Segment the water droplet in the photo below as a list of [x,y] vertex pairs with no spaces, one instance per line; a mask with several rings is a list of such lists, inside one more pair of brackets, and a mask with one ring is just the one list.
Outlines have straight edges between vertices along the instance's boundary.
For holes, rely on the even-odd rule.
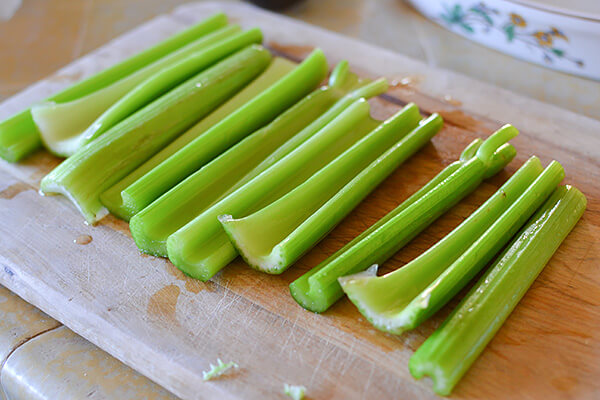
[[82,245],[86,245],[92,242],[92,236],[84,234],[83,235],[79,235],[73,242],[76,244]]
[[462,102],[456,99],[449,95],[445,95],[444,97],[444,101],[452,105],[457,106],[461,106],[462,104]]

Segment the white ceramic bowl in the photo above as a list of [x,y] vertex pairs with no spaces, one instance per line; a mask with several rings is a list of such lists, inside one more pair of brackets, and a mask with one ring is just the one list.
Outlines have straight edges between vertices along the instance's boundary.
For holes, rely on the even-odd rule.
[[600,0],[466,0],[408,0],[416,9],[428,18],[456,33],[487,46],[522,59],[554,69],[592,79],[600,80]]

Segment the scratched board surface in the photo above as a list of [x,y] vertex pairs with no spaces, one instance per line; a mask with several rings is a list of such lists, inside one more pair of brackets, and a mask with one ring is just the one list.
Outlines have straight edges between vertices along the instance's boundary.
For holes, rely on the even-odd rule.
[[[445,128],[421,151],[399,168],[329,235],[287,272],[277,277],[260,274],[237,260],[207,284],[186,277],[164,259],[142,256],[135,247],[126,223],[109,216],[96,227],[86,226],[75,208],[62,197],[42,197],[36,192],[41,178],[61,161],[41,151],[20,165],[0,164],[0,283],[129,365],[183,398],[265,399],[281,397],[284,383],[305,385],[311,399],[343,399],[434,398],[429,381],[413,381],[406,368],[409,357],[451,310],[448,306],[416,330],[397,337],[374,330],[345,299],[323,315],[312,314],[299,307],[288,294],[288,283],[327,257],[397,205],[457,157],[466,144],[478,136],[486,137],[505,122],[514,123],[523,133],[513,141],[519,154],[506,170],[486,182],[386,263],[384,271],[400,267],[454,228],[504,182],[530,155],[537,154],[545,164],[557,158],[567,170],[566,182],[577,186],[588,196],[589,209],[503,327],[452,395],[460,399],[553,398],[600,398],[600,274],[598,266],[600,259],[600,122],[492,87],[453,73],[432,68],[402,56],[242,4],[203,3],[187,5],[143,25],[0,105],[0,119],[69,84],[76,77],[86,76],[220,9],[241,25],[262,27],[268,46],[278,54],[299,60],[316,46],[323,48],[331,63],[348,58],[355,71],[366,76],[386,76],[395,84],[386,95],[372,101],[374,115],[383,118],[411,100],[417,103],[425,114],[438,111],[445,117]],[[218,358],[237,361],[241,369],[217,381],[203,382],[200,373]]]

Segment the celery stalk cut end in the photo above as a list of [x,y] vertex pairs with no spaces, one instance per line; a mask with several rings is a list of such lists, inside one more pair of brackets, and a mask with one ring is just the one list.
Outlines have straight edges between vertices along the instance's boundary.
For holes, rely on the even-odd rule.
[[[108,209],[97,202],[96,206],[91,208],[89,204],[84,204],[81,199],[71,193],[67,188],[67,186],[62,184],[53,178],[52,173],[43,178],[40,184],[40,193],[44,195],[63,195],[72,202],[80,213],[84,216],[86,224],[95,225],[100,220],[110,213]],[[95,202],[92,198],[91,202]]]

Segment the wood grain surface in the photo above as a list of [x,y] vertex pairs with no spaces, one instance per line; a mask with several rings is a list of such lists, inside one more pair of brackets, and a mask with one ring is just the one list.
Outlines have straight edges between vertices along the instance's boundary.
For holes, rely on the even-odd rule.
[[[513,142],[519,154],[506,170],[487,181],[387,262],[384,271],[402,266],[455,227],[503,183],[530,155],[537,154],[545,165],[554,158],[565,166],[567,183],[575,185],[588,197],[588,210],[486,350],[457,387],[452,397],[464,399],[553,398],[591,399],[600,397],[600,274],[598,266],[600,259],[600,122],[444,71],[435,69],[402,56],[242,4],[205,3],[188,5],[143,25],[0,105],[0,119],[69,83],[69,76],[81,77],[102,68],[219,9],[228,13],[236,23],[261,27],[271,50],[298,60],[315,46],[323,48],[331,63],[347,58],[356,71],[367,76],[386,76],[396,84],[385,96],[372,100],[373,114],[382,119],[409,101],[415,101],[424,113],[441,112],[447,124],[432,142],[398,169],[329,235],[285,274],[274,276],[263,275],[236,260],[210,282],[203,283],[184,276],[166,260],[138,254],[126,223],[109,216],[96,227],[86,226],[75,208],[63,197],[41,197],[37,192],[40,178],[61,161],[41,151],[18,166],[0,162],[0,282],[92,342],[184,399],[262,399],[283,397],[283,383],[306,385],[309,399],[435,399],[428,381],[413,381],[407,369],[408,358],[456,304],[456,300],[416,330],[398,337],[375,331],[345,299],[321,316],[301,309],[289,295],[288,284],[375,222],[459,156],[464,146],[476,137],[486,137],[505,122],[514,123],[522,132]],[[216,381],[203,382],[200,373],[218,358],[237,361],[241,369]],[[74,243],[82,234],[93,237],[87,245]]]

